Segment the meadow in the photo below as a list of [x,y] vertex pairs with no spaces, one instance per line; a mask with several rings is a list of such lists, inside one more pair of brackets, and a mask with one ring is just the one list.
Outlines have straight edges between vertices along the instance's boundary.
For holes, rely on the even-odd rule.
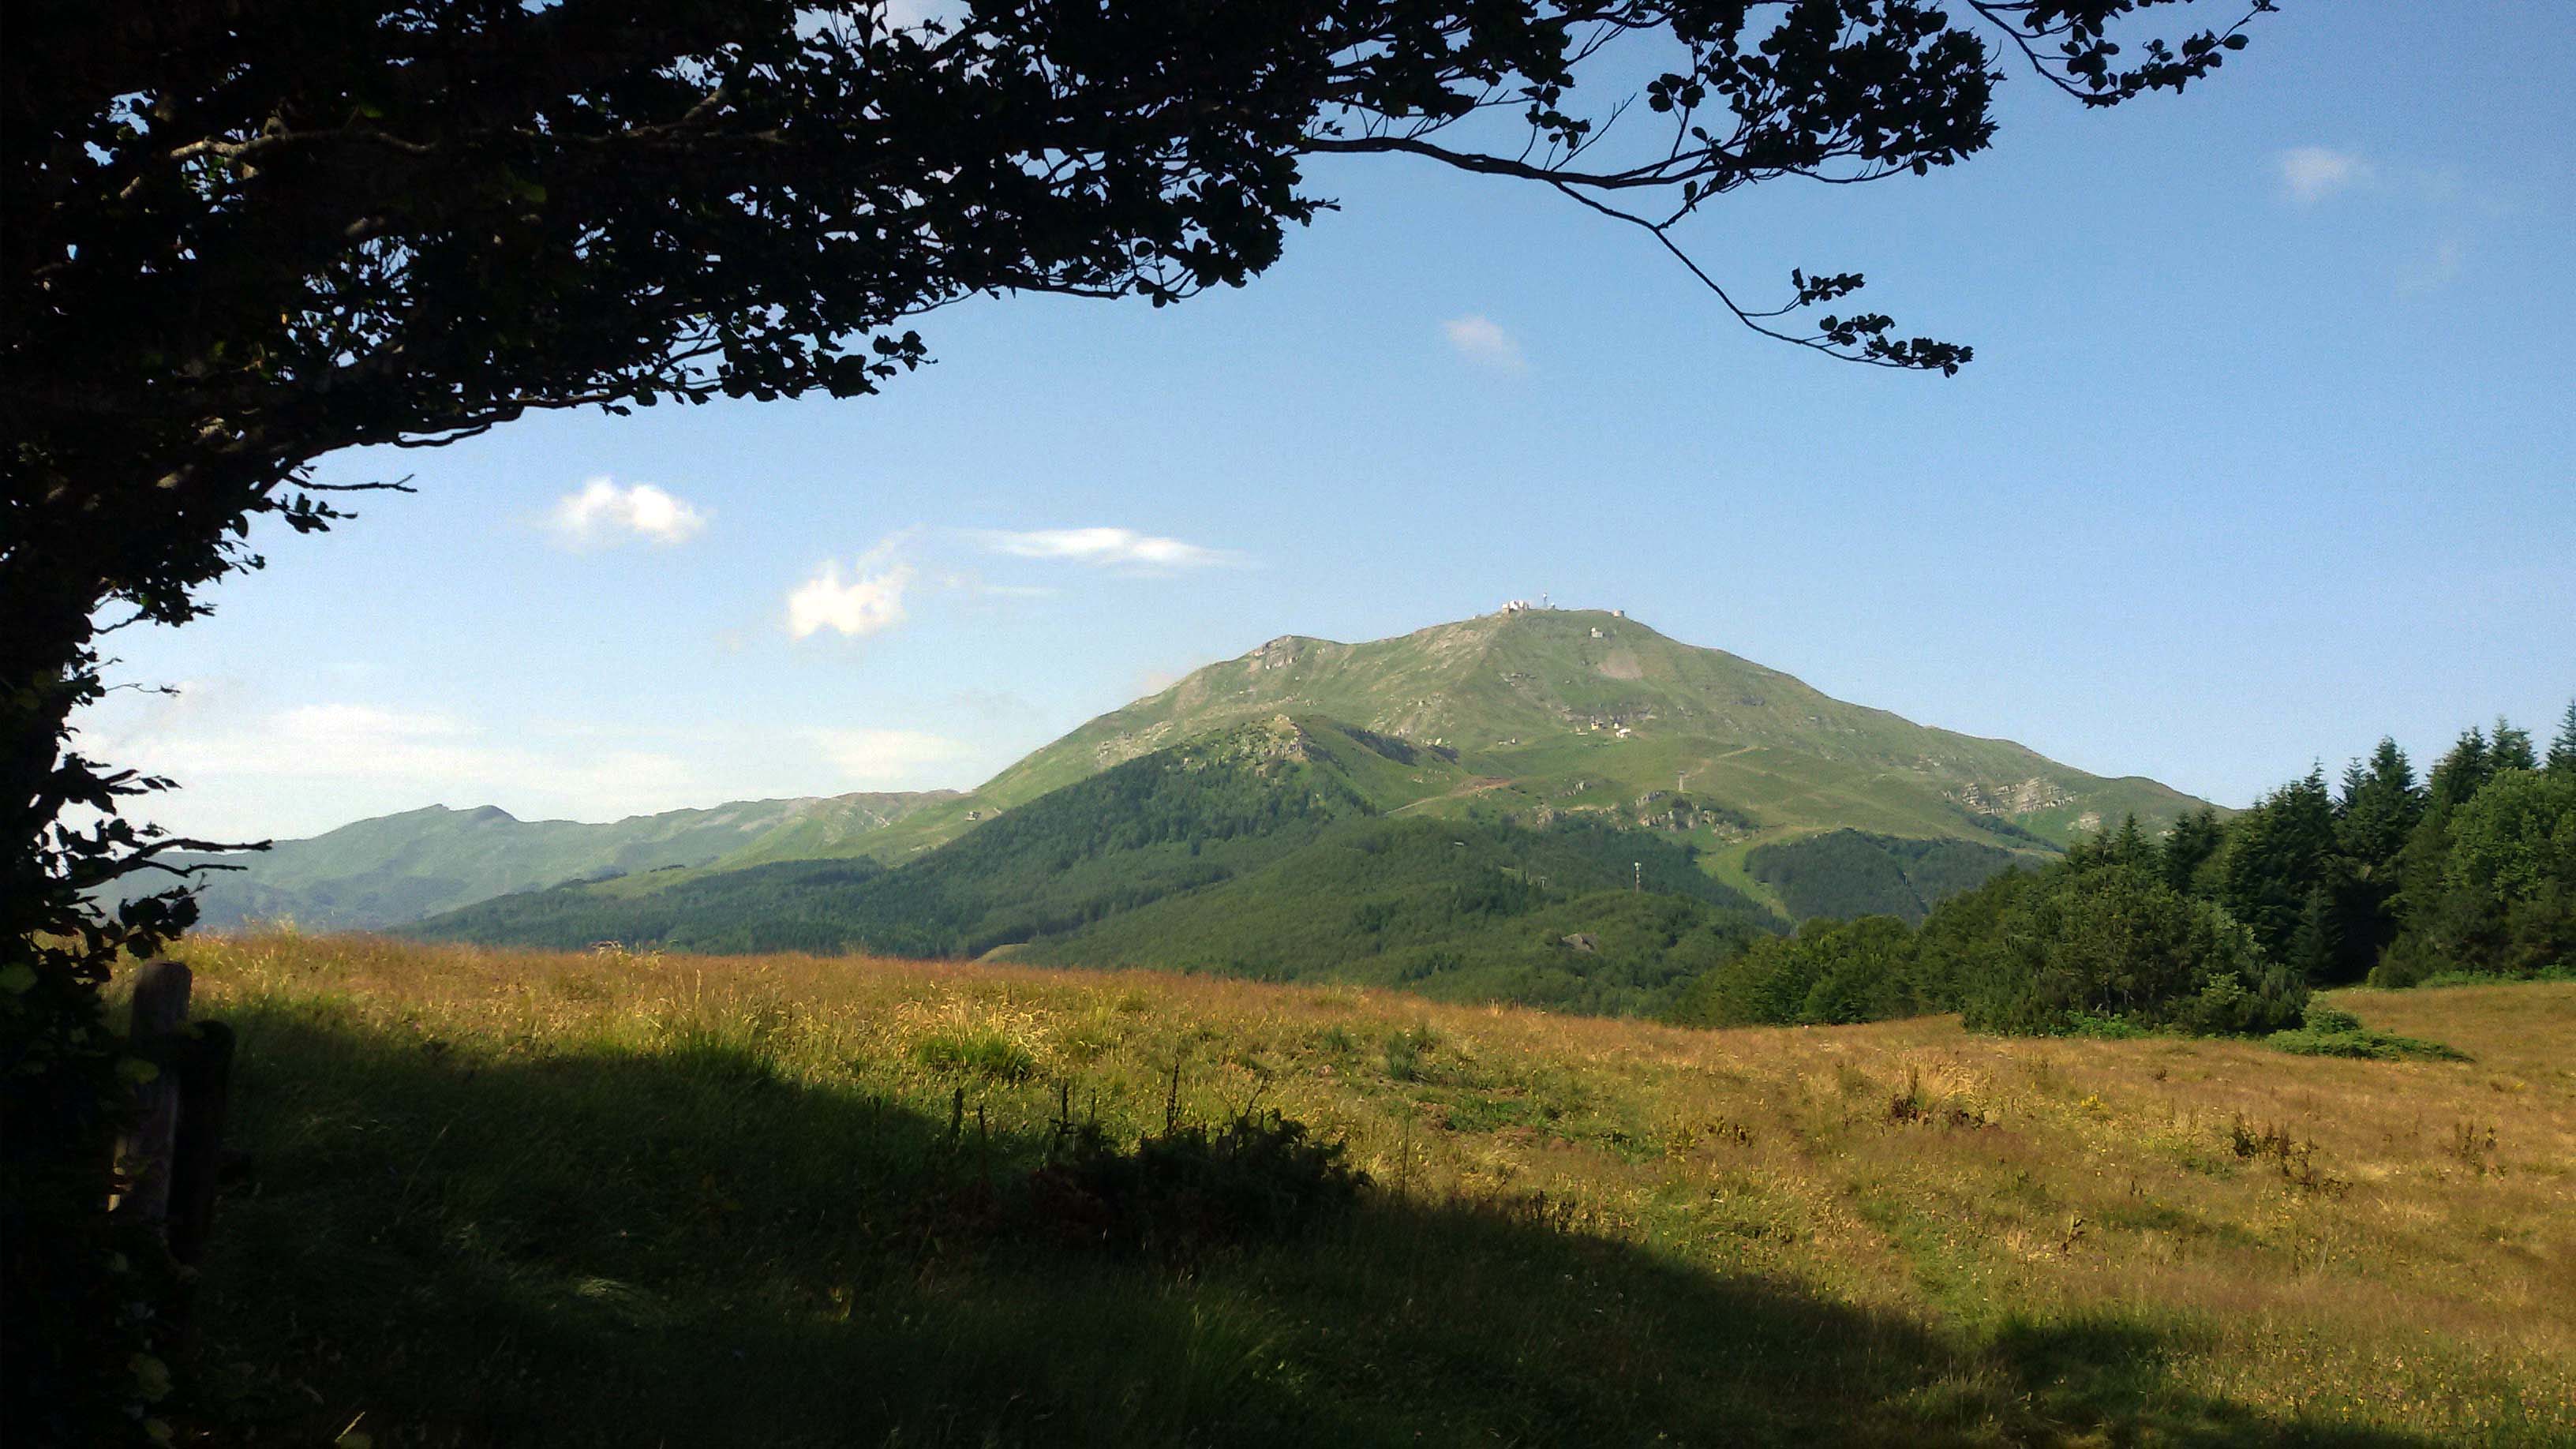
[[[2526,1444],[2576,1439],[2576,983],[2335,992],[2323,998],[2371,1026],[2451,1045],[2466,1061],[2309,1058],[2248,1041],[1985,1039],[1946,1016],[1848,1027],[1705,1030],[1428,1002],[1389,992],[1158,975],[848,958],[543,954],[277,933],[191,940],[200,1009],[241,1034],[231,1133],[251,1161],[223,1202],[183,1383],[219,1441],[402,1444],[1838,1444]],[[1119,1139],[1250,1109],[1302,1120],[1372,1179],[1355,1210],[1306,1232],[1170,1254],[1106,1253],[1050,1234],[1022,1208],[1054,1123],[1077,1114]]]

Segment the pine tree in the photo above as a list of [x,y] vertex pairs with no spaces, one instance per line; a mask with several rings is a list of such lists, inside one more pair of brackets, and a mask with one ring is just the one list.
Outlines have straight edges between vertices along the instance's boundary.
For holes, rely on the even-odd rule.
[[2324,883],[2310,888],[2286,944],[2282,959],[2301,979],[2312,985],[2330,984],[2345,979],[2342,935],[2334,908],[2335,891]]
[[2381,870],[2394,860],[2425,809],[2425,799],[2406,754],[2392,739],[2383,737],[2366,764],[2356,760],[2346,770],[2338,806],[2337,833],[2339,849],[2367,872]]
[[2571,701],[2563,718],[2560,731],[2552,743],[2547,758],[2547,768],[2553,773],[2576,774],[2576,699]]
[[2201,876],[2224,844],[2225,832],[2213,808],[2205,806],[2178,819],[2164,840],[2157,859],[2158,871],[2167,886],[2191,896],[2208,894]]
[[2156,864],[2156,851],[2145,836],[2135,813],[2126,814],[2121,826],[2107,846],[2107,857],[2110,864],[2145,870],[2152,869]]
[[2312,980],[2352,981],[2364,977],[2401,930],[2395,902],[2399,884],[2399,862],[2407,842],[2424,811],[2424,794],[2403,751],[2391,739],[2383,738],[2366,764],[2356,760],[2345,771],[2336,822],[2337,851],[2342,858],[2331,891],[2333,959],[2326,975]]
[[2289,961],[2293,938],[2312,892],[2328,884],[2331,863],[2336,859],[2334,805],[2319,764],[2306,778],[2276,790],[2231,826],[2222,860],[2220,899],[2232,915],[2252,929],[2265,954],[2275,961]]
[[2529,770],[2537,769],[2539,762],[2531,732],[2513,726],[2501,716],[2497,719],[2489,756],[2492,771],[2497,772],[2510,769]]
[[2436,764],[2427,780],[2426,793],[2427,817],[2443,814],[2463,803],[2492,776],[2496,767],[2488,741],[2481,730],[2472,725]]
[[[2398,890],[2390,905],[2402,925],[2393,949],[2413,964],[2409,971],[2454,964],[2459,947],[2457,923],[2469,914],[2453,896],[2448,879],[2453,815],[2497,774],[2496,751],[2482,731],[2471,726],[2434,766],[2426,782],[2424,811],[2401,852],[2397,863]],[[2500,722],[2500,732],[2512,729]]]

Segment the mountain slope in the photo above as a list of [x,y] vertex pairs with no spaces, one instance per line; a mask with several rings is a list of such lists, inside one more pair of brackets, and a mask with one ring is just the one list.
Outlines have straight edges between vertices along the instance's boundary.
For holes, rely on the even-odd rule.
[[[1570,814],[1671,829],[1703,846],[1721,878],[1760,891],[1741,863],[1750,849],[1846,828],[1907,839],[1960,839],[2039,854],[2133,812],[2151,832],[2204,802],[2143,777],[2103,778],[2060,764],[2016,743],[1961,735],[1832,698],[1788,675],[1721,651],[1682,644],[1612,612],[1515,609],[1358,645],[1287,635],[1084,725],[966,794],[850,844],[854,852],[900,861],[1055,788],[1166,746],[1276,714],[1324,716],[1452,757],[1474,786],[1412,803],[1424,815],[1506,818],[1537,825]],[[775,834],[748,843],[720,865],[742,865],[815,853],[809,841]]]
[[242,869],[208,873],[200,897],[202,922],[221,929],[255,920],[287,918],[312,929],[370,929],[409,921],[488,898],[578,879],[701,865],[741,849],[748,841],[787,831],[805,831],[831,854],[847,854],[856,838],[948,797],[948,791],[739,802],[598,823],[519,820],[496,807],[460,810],[437,806],[360,821],[308,839],[282,841],[258,854],[170,857],[175,862],[219,860]]
[[[1834,699],[1790,676],[1724,652],[1682,644],[1612,612],[1514,609],[1359,645],[1286,636],[1094,720],[1023,759],[972,792],[754,802],[595,826],[519,822],[497,812],[418,811],[285,845],[209,890],[208,919],[217,925],[281,913],[324,927],[395,924],[511,891],[620,872],[630,874],[590,895],[637,898],[745,867],[862,856],[899,867],[992,829],[1035,800],[1155,752],[1283,719],[1309,721],[1369,813],[1542,828],[1560,820],[1653,831],[1693,848],[1710,877],[1793,914],[1821,898],[1785,884],[1865,867],[1880,879],[1848,896],[1878,909],[1912,910],[1979,871],[2050,853],[2073,835],[2134,812],[2152,832],[2201,802],[2147,779],[2093,777],[2008,741],[1972,738]],[[1895,842],[1960,841],[1929,868],[1913,846],[1872,864],[1839,831]],[[937,930],[1003,940],[942,904]],[[765,878],[764,891],[791,890],[791,873]],[[893,930],[877,916],[869,939]]]
[[631,879],[597,887],[577,885],[483,902],[417,924],[414,934],[495,944],[581,945],[603,938],[697,950],[862,949],[906,955],[981,954],[1256,867],[1305,843],[1332,821],[1370,816],[1409,789],[1443,787],[1455,769],[1432,760],[1429,787],[1412,784],[1427,766],[1411,750],[1322,722],[1279,717],[1174,747],[1075,782],[894,869],[852,873],[822,861],[780,861],[656,882]]
[[1081,965],[1149,965],[1256,977],[1398,983],[1438,997],[1506,1000],[1606,1013],[1656,1011],[1686,979],[1779,922],[1699,868],[1693,848],[1664,834],[1567,820],[1544,827],[1406,817],[1400,807],[1474,783],[1442,755],[1319,718],[1275,717],[1159,750],[1059,788],[892,870],[869,859],[784,861],[650,881],[640,878],[503,897],[420,922],[406,934],[495,945],[577,946],[600,940],[691,951],[858,950],[919,956],[1000,954]]

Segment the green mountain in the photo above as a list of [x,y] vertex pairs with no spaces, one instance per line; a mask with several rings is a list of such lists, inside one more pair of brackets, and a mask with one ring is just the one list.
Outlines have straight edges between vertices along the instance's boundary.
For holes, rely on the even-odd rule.
[[[1514,609],[1359,645],[1289,635],[1192,674],[1167,690],[1095,719],[967,793],[848,843],[848,851],[900,862],[1061,786],[1169,745],[1277,715],[1333,719],[1446,755],[1467,778],[1405,807],[1428,816],[1506,819],[1534,826],[1569,817],[1666,829],[1699,845],[1718,877],[1770,901],[1779,897],[1746,869],[1750,852],[1843,828],[1900,839],[1964,839],[2016,852],[2047,852],[2133,812],[2151,833],[2204,802],[2143,777],[2103,778],[2060,764],[2016,743],[1961,735],[1832,698],[1794,678],[1722,651],[1683,644],[1611,611]],[[751,840],[720,867],[838,852],[789,832]]]
[[1692,847],[1655,832],[1566,819],[1542,827],[1409,816],[1402,807],[1473,783],[1445,755],[1327,719],[1275,716],[1140,756],[1045,794],[897,867],[864,859],[780,861],[726,870],[562,887],[487,901],[408,927],[410,935],[564,949],[603,940],[694,951],[853,950],[924,956],[1002,955],[1076,964],[1145,965],[1266,978],[1376,981],[1458,998],[1517,1000],[1606,1013],[1659,1010],[1682,982],[1776,921],[1700,868]]
[[[443,914],[433,930],[478,939],[577,944],[608,938],[712,949],[768,947],[1019,954],[1291,976],[1329,968],[1342,976],[1413,980],[1440,951],[1468,951],[1480,976],[1435,972],[1452,985],[1520,973],[1510,995],[1596,989],[1549,977],[1559,937],[1603,934],[1546,915],[1680,859],[1697,885],[1647,889],[1719,915],[1762,907],[1785,918],[1884,912],[1916,918],[1936,900],[2130,812],[2153,832],[2201,802],[2147,779],[2093,777],[2013,743],[1963,736],[1841,701],[1733,654],[1681,644],[1613,612],[1515,609],[1360,645],[1286,636],[1086,724],[971,791],[756,802],[592,826],[433,809],[366,822],[276,850],[208,891],[210,922],[284,913],[316,926],[382,926]],[[1356,882],[1335,875],[1366,853],[1428,873],[1394,906],[1414,933],[1342,930]],[[1442,916],[1442,892],[1483,892],[1494,870],[1550,881],[1508,912]],[[1653,977],[1670,941],[1626,964],[1581,962],[1583,981]],[[1257,940],[1247,923],[1294,918],[1301,930]],[[1478,935],[1508,916],[1517,935]]]
[[[519,820],[497,807],[457,810],[437,806],[365,820],[307,839],[284,841],[259,854],[165,857],[175,863],[219,861],[243,868],[202,875],[201,920],[218,928],[283,917],[315,929],[369,929],[407,922],[483,899],[568,881],[703,865],[742,849],[746,842],[785,832],[802,832],[833,853],[847,853],[860,836],[950,797],[948,791],[741,802],[630,818],[607,824]],[[146,879],[137,885],[157,889],[161,881]]]

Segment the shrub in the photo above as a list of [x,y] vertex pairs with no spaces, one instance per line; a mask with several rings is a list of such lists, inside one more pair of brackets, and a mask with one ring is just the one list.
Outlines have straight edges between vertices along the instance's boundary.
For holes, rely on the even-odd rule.
[[1670,1016],[1678,1024],[1715,1027],[1762,1024],[1843,1024],[1875,1020],[1926,1009],[1913,984],[1914,943],[1910,929],[1894,916],[1870,916],[1847,922],[1809,920],[1793,938],[1757,938],[1737,955],[1701,974],[1686,987]]
[[1347,1163],[1344,1143],[1315,1139],[1304,1124],[1274,1111],[1240,1113],[1220,1129],[1169,1122],[1162,1134],[1143,1137],[1132,1150],[1120,1148],[1095,1125],[1059,1120],[1047,1163],[1031,1176],[1030,1204],[1039,1221],[1062,1237],[1121,1253],[1185,1258],[1223,1244],[1292,1238],[1350,1210],[1371,1179]]
[[1397,1081],[1413,1081],[1421,1079],[1425,1072],[1425,1060],[1438,1044],[1438,1035],[1427,1021],[1389,1035],[1385,1048],[1385,1064],[1388,1077]]
[[2297,1025],[2306,1004],[2306,988],[2287,968],[2263,958],[2250,932],[2214,903],[2191,899],[2136,870],[2114,867],[2069,874],[2016,902],[2001,919],[1998,945],[1974,966],[1963,1012],[1971,1029],[2011,1034],[2062,1034],[2095,1017],[2114,1017],[2138,1027],[2208,1034],[2265,1032]]
[[1035,1057],[1015,1040],[997,1031],[938,1033],[923,1038],[911,1049],[914,1060],[931,1070],[946,1076],[976,1077],[999,1082],[1025,1082],[1038,1068]]
[[2272,1033],[2266,1044],[2293,1054],[2381,1060],[2419,1059],[2465,1061],[2468,1055],[2441,1043],[2397,1035],[2364,1026],[2354,1015],[2334,1008],[2312,1005],[2299,1028]]

